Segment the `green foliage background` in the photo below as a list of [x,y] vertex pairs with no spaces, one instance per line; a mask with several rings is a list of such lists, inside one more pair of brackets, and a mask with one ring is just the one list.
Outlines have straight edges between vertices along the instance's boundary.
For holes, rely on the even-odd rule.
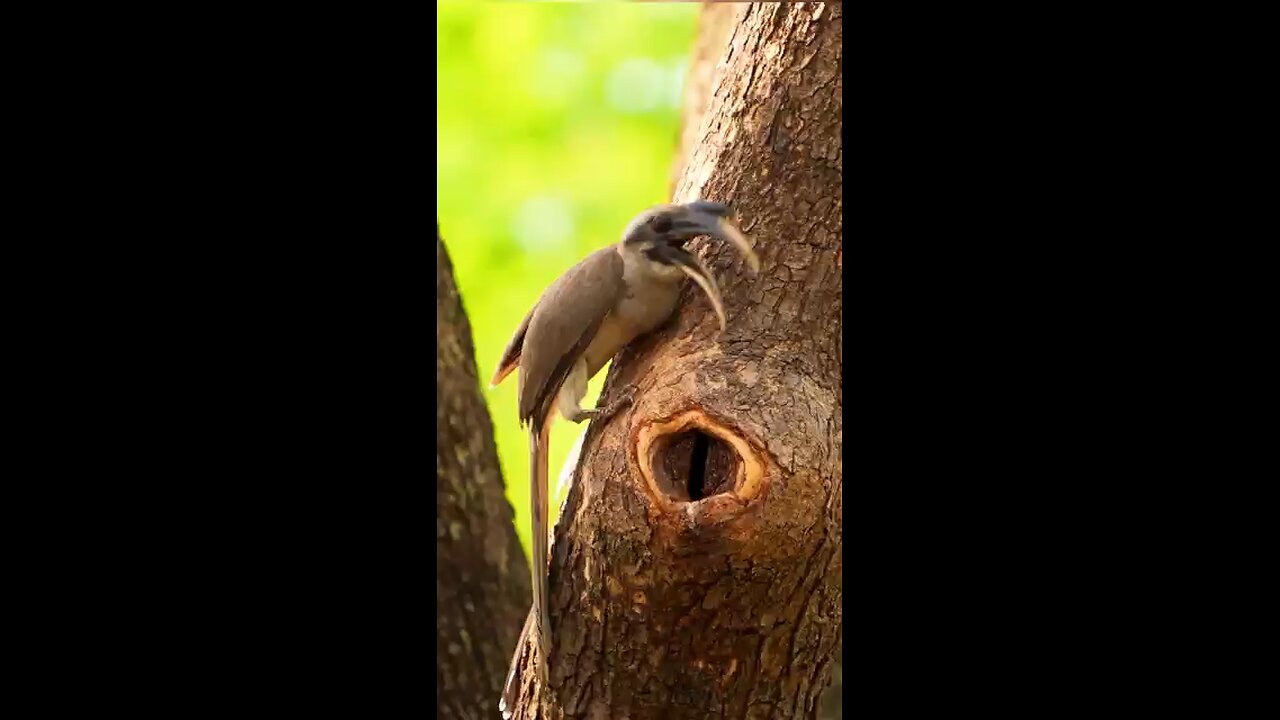
[[[668,200],[669,175],[679,137],[679,107],[687,59],[696,32],[697,3],[574,4],[442,2],[437,5],[437,203],[440,226],[473,333],[482,386],[495,427],[496,443],[520,539],[529,553],[528,440],[517,419],[515,375],[493,390],[486,384],[511,333],[548,283],[590,252],[617,240],[624,225],[641,209]],[[553,486],[574,442],[586,428],[558,418],[552,429],[550,474]],[[608,369],[594,377],[583,406],[594,407]],[[563,497],[553,497],[553,518]]]

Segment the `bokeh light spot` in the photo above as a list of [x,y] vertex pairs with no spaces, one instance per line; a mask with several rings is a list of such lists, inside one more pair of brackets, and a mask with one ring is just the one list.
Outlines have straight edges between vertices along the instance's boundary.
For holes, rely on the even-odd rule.
[[512,232],[518,243],[529,253],[559,252],[569,248],[574,234],[575,223],[570,205],[562,199],[554,196],[535,196],[525,201],[516,212],[513,219]]
[[609,75],[606,81],[606,98],[610,106],[627,113],[645,113],[658,108],[665,100],[667,80],[667,75],[659,64],[648,58],[629,58],[620,63]]

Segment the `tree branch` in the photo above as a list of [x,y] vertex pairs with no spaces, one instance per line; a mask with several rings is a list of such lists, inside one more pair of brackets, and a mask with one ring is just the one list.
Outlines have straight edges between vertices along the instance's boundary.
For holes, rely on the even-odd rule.
[[529,569],[514,528],[512,508],[506,499],[490,419],[480,391],[469,324],[454,280],[450,261],[438,231],[437,256],[436,478],[437,718],[463,719],[494,718],[501,687],[530,601]]

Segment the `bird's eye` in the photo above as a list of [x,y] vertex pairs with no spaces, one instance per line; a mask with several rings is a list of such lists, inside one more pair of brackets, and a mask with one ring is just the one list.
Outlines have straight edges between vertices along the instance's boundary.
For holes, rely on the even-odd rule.
[[652,223],[653,227],[657,232],[664,233],[670,230],[672,226],[672,220],[667,215],[659,215],[653,219]]

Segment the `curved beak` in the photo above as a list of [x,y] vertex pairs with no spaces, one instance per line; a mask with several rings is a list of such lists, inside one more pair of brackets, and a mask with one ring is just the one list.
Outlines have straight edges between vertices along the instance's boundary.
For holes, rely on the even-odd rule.
[[715,281],[709,270],[700,262],[698,258],[682,248],[665,248],[661,256],[672,264],[678,267],[688,276],[696,282],[708,297],[718,318],[721,332],[725,331],[727,323],[721,294]]
[[696,201],[685,206],[686,212],[685,216],[673,224],[673,236],[681,240],[687,240],[700,235],[705,235],[733,244],[745,258],[753,273],[758,272],[760,263],[749,241],[733,223],[727,218],[728,208],[722,204],[703,201]]

